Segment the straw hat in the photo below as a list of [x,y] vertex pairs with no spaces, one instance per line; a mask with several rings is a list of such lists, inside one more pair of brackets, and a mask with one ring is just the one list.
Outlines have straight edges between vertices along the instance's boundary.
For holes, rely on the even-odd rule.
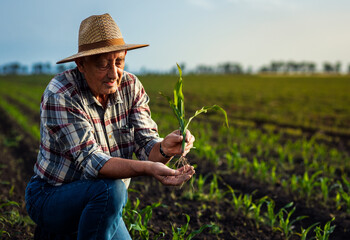
[[78,58],[98,54],[111,52],[121,50],[130,50],[145,47],[149,44],[125,44],[123,37],[119,28],[115,22],[110,15],[106,13],[102,15],[94,15],[89,17],[82,21],[80,26],[79,33],[79,46],[78,53],[57,62],[57,64],[73,61]]

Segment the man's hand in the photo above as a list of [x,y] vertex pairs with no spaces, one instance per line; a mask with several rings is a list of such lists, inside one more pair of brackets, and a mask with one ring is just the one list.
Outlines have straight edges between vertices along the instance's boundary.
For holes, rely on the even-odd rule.
[[179,130],[175,130],[164,138],[164,139],[161,143],[162,149],[165,154],[169,156],[173,156],[178,155],[186,156],[187,154],[193,146],[193,142],[195,141],[195,137],[191,134],[189,130],[186,131],[185,148],[186,149],[182,149],[182,144],[183,136],[181,135]]
[[192,177],[195,172],[194,168],[191,166],[187,165],[175,170],[168,167],[162,163],[158,162],[154,162],[150,167],[149,172],[150,170],[150,175],[151,175],[161,182],[162,184],[172,186],[177,186],[181,185]]

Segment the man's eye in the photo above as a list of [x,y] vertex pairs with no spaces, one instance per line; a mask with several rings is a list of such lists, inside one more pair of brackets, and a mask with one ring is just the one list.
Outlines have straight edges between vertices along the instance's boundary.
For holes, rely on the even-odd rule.
[[117,59],[115,64],[118,66],[122,65],[124,60],[125,59]]
[[109,68],[109,64],[102,64],[98,66],[100,67],[98,68],[104,69],[108,69]]

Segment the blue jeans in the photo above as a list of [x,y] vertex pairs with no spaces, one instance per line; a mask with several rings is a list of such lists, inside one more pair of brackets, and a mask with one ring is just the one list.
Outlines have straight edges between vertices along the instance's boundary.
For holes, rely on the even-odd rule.
[[127,200],[127,191],[122,180],[97,179],[95,180],[81,180],[59,186],[52,186],[41,180],[33,179],[27,185],[25,198],[26,200],[26,207],[29,215],[38,226],[45,231],[51,234],[58,234],[69,239],[72,235],[76,239],[124,239],[131,239],[127,229],[122,218],[122,212]]

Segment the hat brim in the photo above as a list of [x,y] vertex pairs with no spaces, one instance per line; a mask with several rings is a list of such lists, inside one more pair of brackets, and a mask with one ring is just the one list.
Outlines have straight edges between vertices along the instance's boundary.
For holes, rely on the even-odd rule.
[[149,46],[148,44],[125,44],[123,45],[116,45],[108,46],[100,48],[83,51],[66,58],[59,61],[55,64],[59,64],[73,61],[79,58],[89,56],[117,51],[124,50],[131,50],[139,48],[141,48]]

